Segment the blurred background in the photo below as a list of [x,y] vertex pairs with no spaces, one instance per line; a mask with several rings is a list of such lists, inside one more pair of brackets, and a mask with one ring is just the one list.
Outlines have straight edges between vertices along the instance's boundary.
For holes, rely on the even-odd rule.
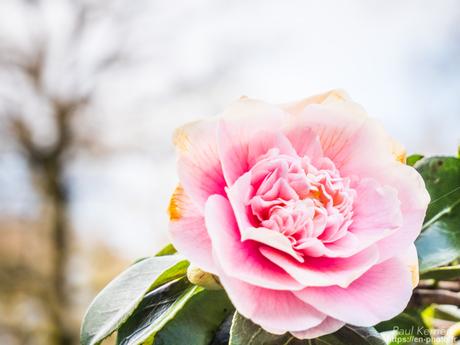
[[195,1],[113,0],[0,0],[0,344],[77,344],[79,325],[83,312],[99,289],[136,258],[154,253],[168,241],[166,206],[176,182],[174,151],[170,139],[174,128],[188,121],[215,114],[229,103],[243,95],[275,103],[293,100],[334,88],[343,88],[385,126],[411,153],[454,154],[460,139],[460,5],[457,0],[413,1],[245,1],[201,0]]

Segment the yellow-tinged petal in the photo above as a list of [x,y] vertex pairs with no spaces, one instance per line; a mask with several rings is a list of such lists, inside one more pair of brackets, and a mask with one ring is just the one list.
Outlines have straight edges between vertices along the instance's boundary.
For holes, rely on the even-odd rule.
[[187,148],[189,144],[189,139],[186,130],[185,131],[186,126],[182,126],[184,127],[177,128],[174,133],[173,136],[173,143],[176,148],[180,151],[183,152],[187,151]]
[[419,270],[418,261],[410,265],[410,270],[412,274],[412,283],[414,289],[418,284],[419,282]]
[[360,116],[366,116],[366,113],[362,107],[351,99],[345,91],[338,89],[332,90],[325,93],[306,98],[299,101],[294,102],[287,104],[281,105],[281,107],[290,113],[295,115],[301,113],[307,106],[312,105],[322,105],[339,109],[343,109]]
[[404,147],[398,142],[396,140],[390,139],[391,140],[392,152],[397,161],[398,161],[405,164],[406,162],[406,151]]
[[416,248],[414,244],[412,244],[400,257],[407,266],[411,273],[412,277],[412,285],[414,289],[418,284],[419,282],[419,266],[417,252]]
[[[333,108],[340,111],[341,110],[359,117],[363,116],[367,117],[367,114],[363,108],[352,100],[345,91],[338,89],[337,90],[333,90],[298,101],[287,104],[281,105],[282,108],[294,115],[300,114],[307,106],[316,105],[320,105]],[[379,128],[379,133],[383,139],[388,141],[388,149],[397,161],[404,163],[406,162],[406,152],[403,146],[388,135],[380,124],[376,124]]]
[[172,195],[168,208],[168,212],[170,220],[173,221],[179,220],[182,216],[181,205],[182,204],[181,200],[184,196],[184,192],[183,188],[179,185],[178,185]]

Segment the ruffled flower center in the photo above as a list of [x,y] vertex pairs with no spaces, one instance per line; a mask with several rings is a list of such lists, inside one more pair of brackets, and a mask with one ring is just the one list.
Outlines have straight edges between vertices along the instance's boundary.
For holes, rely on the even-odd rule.
[[322,158],[314,165],[308,157],[297,157],[281,154],[277,148],[272,148],[258,160],[251,170],[253,193],[249,201],[248,206],[252,214],[252,222],[255,227],[262,227],[276,231],[286,236],[290,241],[294,249],[301,254],[315,243],[319,241],[325,244],[335,242],[345,235],[352,221],[353,212],[352,208],[356,193],[350,186],[350,178],[342,177],[332,161],[327,158]]

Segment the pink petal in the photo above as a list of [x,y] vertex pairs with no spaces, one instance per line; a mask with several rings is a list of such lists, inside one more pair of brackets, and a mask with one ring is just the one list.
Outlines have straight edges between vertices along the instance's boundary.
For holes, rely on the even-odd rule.
[[364,176],[360,173],[365,173],[369,166],[375,163],[389,162],[394,160],[389,139],[387,134],[378,123],[361,113],[357,114],[344,109],[322,105],[313,104],[308,106],[300,113],[296,115],[295,120],[298,126],[307,127],[314,131],[318,135],[324,155],[332,160],[343,176],[351,176],[353,175]]
[[400,259],[391,259],[375,266],[361,277],[355,281],[347,288],[342,288],[337,286],[323,287],[308,287],[295,293],[299,298],[332,317],[350,324],[360,326],[372,326],[382,321],[387,320],[397,315],[404,310],[412,294],[411,273],[405,264]]
[[[388,136],[382,126],[375,121],[367,117],[365,110],[358,104],[352,101],[348,95],[342,90],[333,90],[326,93],[314,96],[295,102],[280,106],[294,116],[291,122],[299,124],[303,122],[306,127],[310,127],[320,136],[320,140],[326,155],[331,158],[342,171],[351,174],[358,171],[356,167],[362,169],[379,162],[392,160],[391,157],[399,161],[404,161],[405,152],[401,145]],[[346,163],[346,169],[342,168],[342,163]],[[369,162],[362,158],[370,158]],[[355,154],[350,154],[352,150]],[[325,115],[321,118],[320,114]]]
[[197,205],[202,210],[207,199],[210,195],[215,194],[225,195],[224,189],[226,184],[224,179],[222,170],[217,151],[217,120],[213,118],[188,124],[176,130],[174,137],[174,141],[178,154],[178,173],[184,189]]
[[344,287],[349,285],[372,267],[378,261],[378,251],[376,246],[372,246],[359,253],[347,258],[335,258],[319,257],[317,258],[311,257],[300,263],[280,252],[270,247],[261,247],[260,252],[274,263],[281,267],[300,283],[304,286],[321,286],[338,285]]
[[205,217],[206,227],[212,242],[213,254],[221,267],[224,274],[240,279],[252,284],[272,289],[276,289],[293,290],[302,288],[302,286],[278,266],[269,261],[258,252],[258,243],[251,241],[242,242],[236,221],[230,204],[227,199],[219,195],[214,195],[209,198],[206,204],[205,211]]
[[[218,136],[218,150],[225,178],[228,185],[232,185],[236,180],[240,176],[249,170],[250,166],[249,157],[250,152],[249,143],[254,136],[258,133],[262,133],[276,129],[281,128],[287,115],[280,109],[263,102],[247,99],[237,101],[233,106],[229,107],[223,115],[223,120],[219,123]],[[261,140],[260,135],[257,139],[262,145],[255,148],[256,152],[251,155],[252,159],[263,148],[270,146],[272,143],[276,143],[280,138],[271,136],[267,141]]]
[[302,239],[301,243],[295,246],[298,251],[302,252],[305,256],[312,257],[318,257],[323,256],[325,255],[327,250],[323,242],[317,238],[315,237],[307,237],[309,238]]
[[261,227],[255,228],[248,217],[248,204],[252,189],[251,184],[251,173],[244,173],[231,187],[227,188],[227,194],[235,216],[240,233],[240,240],[243,241],[251,240],[268,245],[283,251],[295,258],[299,261],[303,261],[302,257],[293,249],[290,241],[287,237],[280,233],[272,230]]
[[294,337],[301,339],[311,339],[319,337],[336,332],[345,325],[345,323],[336,319],[329,317],[327,317],[324,321],[317,326],[313,327],[304,331],[296,332],[291,332]]
[[365,243],[359,239],[356,235],[350,232],[346,232],[344,236],[333,242],[327,243],[322,243],[324,248],[323,248],[322,252],[324,256],[332,258],[337,257],[349,257],[368,247],[371,243]]
[[287,331],[301,331],[307,328],[314,327],[321,323],[326,317],[326,315],[317,311],[309,305],[300,300],[290,291],[279,291],[267,289],[248,284],[242,281],[230,277],[224,274],[220,274],[220,280],[233,304],[240,314],[251,320],[269,332],[274,333],[281,334]]
[[272,248],[277,249],[289,255],[299,262],[304,262],[303,257],[294,250],[291,243],[288,238],[279,232],[261,227],[257,228],[246,228],[241,231],[241,241],[253,240],[261,244],[264,244]]
[[201,212],[184,192],[180,185],[176,190],[171,199],[169,209],[170,218],[169,229],[172,242],[176,249],[195,265],[208,272],[215,273],[216,271],[212,254],[211,241],[206,230],[203,214]]
[[354,188],[357,194],[353,207],[353,223],[349,228],[354,234],[363,239],[370,237],[382,238],[397,229],[402,225],[401,203],[398,197],[398,191],[389,185],[383,186],[373,179],[366,178],[359,181]]
[[310,128],[304,125],[293,124],[293,128],[286,130],[286,135],[292,145],[296,151],[297,155],[301,157],[307,156],[313,164],[319,162],[320,158],[323,157],[323,153],[319,139],[318,135]]
[[348,232],[345,236],[334,242],[325,244],[327,250],[323,250],[324,255],[331,257],[349,257],[395,232],[402,225],[402,217],[400,207],[400,202],[395,189],[389,186],[381,186],[373,179],[366,178],[358,181],[355,187],[357,194],[353,207],[353,220]]
[[344,236],[337,240],[333,242],[329,243],[325,243],[319,239],[314,237],[303,240],[301,244],[297,244],[295,248],[300,251],[306,256],[317,257],[323,256],[331,258],[342,257],[348,257],[353,255],[369,246],[367,245],[362,245],[358,239],[353,233],[347,232]]
[[416,170],[406,165],[394,161],[393,164],[382,170],[375,172],[375,177],[380,183],[390,185],[398,190],[398,197],[400,201],[402,214],[403,218],[401,227],[396,231],[387,237],[381,240],[378,244],[381,255],[381,261],[399,254],[407,248],[413,243],[420,233],[428,204],[430,200],[429,194],[426,190],[423,180]]
[[287,137],[277,129],[269,131],[267,130],[263,131],[259,131],[255,133],[250,137],[248,145],[248,154],[247,158],[248,166],[251,167],[256,163],[260,157],[267,154],[270,149],[275,148],[280,154],[284,154],[296,157],[297,155],[296,151]]

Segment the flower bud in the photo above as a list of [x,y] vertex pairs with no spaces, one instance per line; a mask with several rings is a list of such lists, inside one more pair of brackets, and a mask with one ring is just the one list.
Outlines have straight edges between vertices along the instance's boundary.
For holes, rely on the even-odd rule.
[[223,289],[217,277],[210,273],[206,272],[195,266],[189,266],[187,272],[187,277],[190,282],[194,284],[205,288],[209,290],[218,290]]

